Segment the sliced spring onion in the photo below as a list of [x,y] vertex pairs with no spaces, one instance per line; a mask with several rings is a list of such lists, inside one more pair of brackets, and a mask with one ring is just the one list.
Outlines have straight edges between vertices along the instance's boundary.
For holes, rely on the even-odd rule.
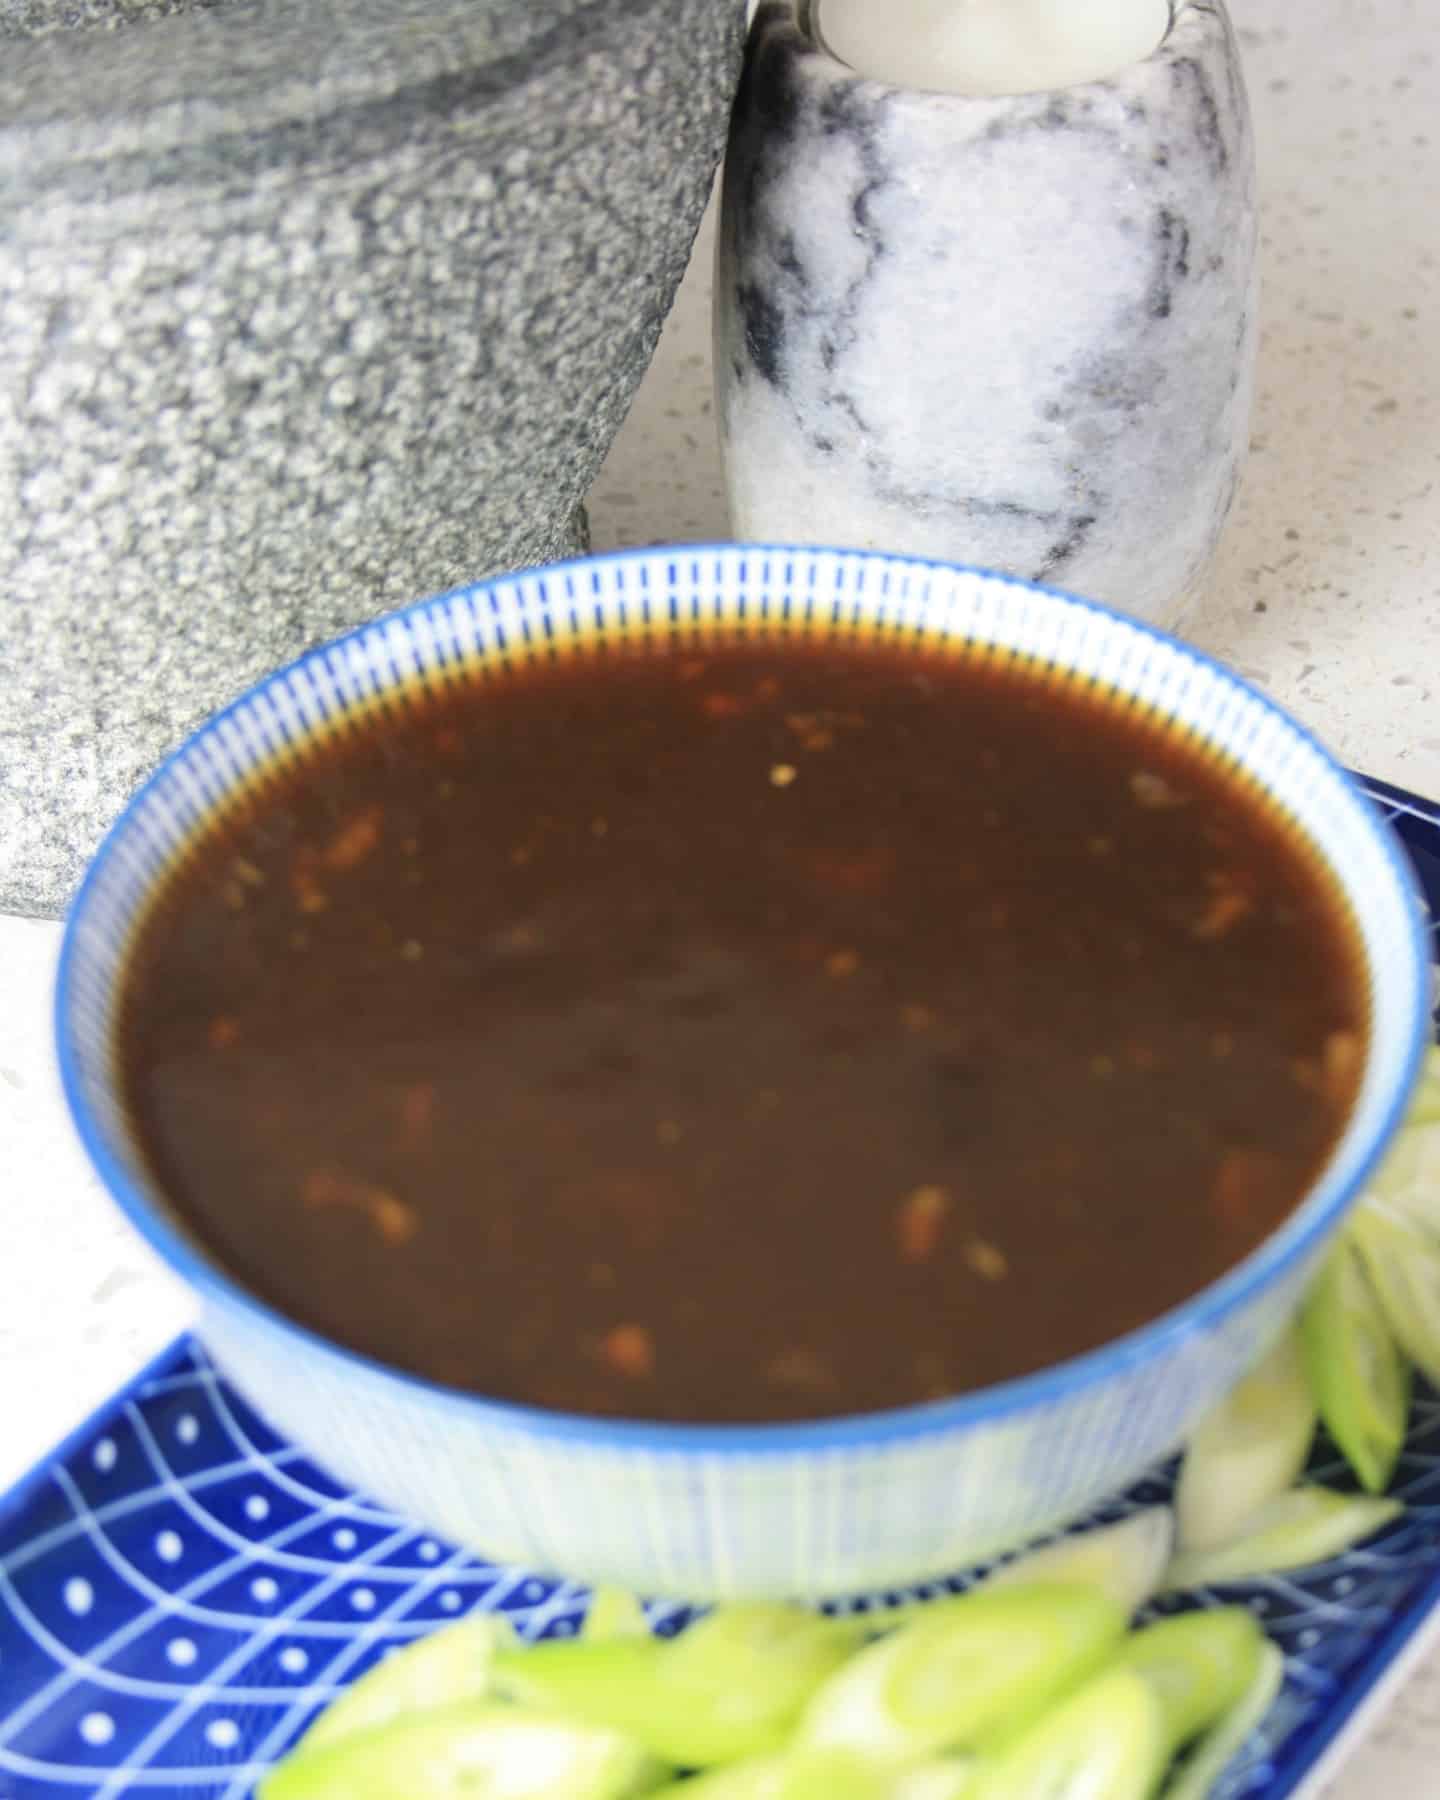
[[666,1785],[652,1800],[812,1800],[885,1800],[885,1776],[878,1764],[843,1752],[800,1751],[744,1760]]
[[628,1733],[664,1760],[688,1768],[705,1768],[779,1749],[805,1702],[842,1664],[861,1640],[863,1620],[834,1620],[797,1607],[755,1603],[718,1608],[673,1640],[613,1638],[600,1642],[546,1642],[496,1655],[493,1690],[505,1699]]
[[1440,1046],[1431,1045],[1426,1055],[1407,1115],[1407,1125],[1440,1122]]
[[976,1765],[973,1759],[965,1757],[948,1757],[929,1760],[902,1770],[896,1777],[887,1796],[887,1800],[971,1800],[976,1776]]
[[1404,1351],[1432,1383],[1440,1382],[1440,1242],[1405,1212],[1381,1202],[1368,1202],[1354,1210],[1346,1234],[1359,1251],[1390,1328]]
[[1269,1504],[1251,1519],[1243,1535],[1230,1543],[1205,1551],[1182,1552],[1171,1565],[1164,1584],[1170,1592],[1236,1581],[1322,1562],[1374,1534],[1404,1511],[1402,1502],[1389,1498],[1341,1493],[1314,1483],[1297,1487]]
[[1188,1743],[1213,1726],[1237,1705],[1254,1681],[1266,1640],[1252,1612],[1238,1605],[1179,1614],[1144,1627],[1127,1638],[1114,1664],[1132,1671],[1148,1681],[1160,1705],[1166,1762]]
[[976,1589],[956,1599],[933,1603],[922,1616],[857,1653],[815,1694],[800,1721],[797,1743],[899,1760],[913,1760],[948,1750],[968,1748],[1021,1728],[1064,1692],[1099,1666],[1122,1637],[1127,1616],[1114,1600],[1097,1589],[1080,1586],[1012,1586]]
[[1161,1800],[1208,1800],[1221,1775],[1262,1721],[1278,1695],[1283,1682],[1284,1660],[1274,1643],[1265,1642],[1248,1688],[1224,1718],[1203,1738],[1164,1788]]
[[596,1643],[553,1639],[505,1650],[496,1656],[492,1674],[493,1693],[511,1704],[528,1705],[626,1731],[632,1730],[631,1715],[657,1706],[662,1648],[660,1639],[615,1638]]
[[1395,1136],[1367,1191],[1369,1197],[1402,1206],[1414,1212],[1418,1221],[1440,1232],[1440,1120],[1430,1119],[1415,1121],[1413,1112]]
[[664,1645],[664,1661],[673,1678],[705,1687],[733,1680],[736,1664],[762,1666],[767,1680],[781,1680],[791,1692],[803,1687],[807,1695],[828,1674],[871,1634],[867,1620],[861,1615],[825,1615],[797,1605],[766,1602],[736,1602],[717,1607]]
[[1405,1439],[1410,1394],[1410,1373],[1367,1272],[1356,1241],[1342,1233],[1310,1287],[1301,1313],[1300,1338],[1310,1385],[1326,1427],[1363,1487],[1374,1495],[1387,1489]]
[[484,1698],[488,1693],[495,1654],[514,1639],[508,1623],[495,1614],[475,1614],[422,1638],[378,1662],[319,1715],[302,1740],[305,1751],[314,1750],[360,1732],[382,1727],[407,1714]]
[[1020,1800],[1147,1800],[1163,1768],[1165,1739],[1161,1707],[1149,1682],[1130,1670],[1112,1668],[1051,1709],[1000,1754],[980,1766],[968,1800]]
[[731,1765],[666,1786],[653,1800],[964,1800],[973,1779],[973,1762],[959,1759],[936,1760],[901,1767],[847,1751],[802,1749]]
[[1191,1437],[1182,1462],[1175,1498],[1179,1545],[1185,1551],[1211,1549],[1235,1537],[1254,1513],[1292,1487],[1305,1463],[1314,1434],[1316,1409],[1296,1337],[1288,1331],[1263,1360],[1205,1417]]
[[627,1800],[654,1787],[665,1771],[639,1746],[620,1733],[584,1724],[525,1714],[495,1703],[479,1702],[429,1710],[312,1750],[304,1746],[260,1783],[258,1800]]
[[602,1586],[593,1590],[579,1636],[586,1642],[602,1642],[618,1638],[634,1638],[649,1635],[644,1609],[638,1598],[628,1590],[616,1587]]
[[990,1589],[1007,1585],[1076,1584],[1093,1586],[1108,1594],[1129,1617],[1148,1601],[1157,1590],[1175,1549],[1175,1515],[1169,1507],[1156,1505],[1142,1509],[1115,1523],[1078,1532],[1027,1552],[994,1571],[982,1585]]

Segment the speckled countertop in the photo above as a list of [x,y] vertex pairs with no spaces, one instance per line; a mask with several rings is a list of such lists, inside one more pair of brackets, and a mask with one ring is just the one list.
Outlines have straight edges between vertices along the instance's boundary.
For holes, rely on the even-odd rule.
[[[1427,793],[1440,788],[1440,446],[1440,15],[1429,0],[1231,1],[1245,51],[1257,127],[1264,227],[1264,324],[1253,456],[1196,638],[1287,704],[1354,766]],[[187,1302],[110,1212],[72,1146],[56,1093],[49,1050],[48,995],[58,928],[45,922],[0,918],[0,1122],[6,1237],[0,1256],[0,1489],[185,1323]],[[709,395],[709,221],[652,368],[591,496],[596,547],[726,535]],[[1334,1800],[1428,1800],[1440,1785],[1440,1652],[1387,1705],[1327,1791]]]

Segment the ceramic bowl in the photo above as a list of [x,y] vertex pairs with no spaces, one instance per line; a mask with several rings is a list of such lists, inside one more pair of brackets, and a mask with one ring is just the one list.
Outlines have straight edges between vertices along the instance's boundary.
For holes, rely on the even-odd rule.
[[[1187,646],[1090,603],[966,568],[856,552],[735,546],[637,551],[529,572],[428,600],[344,638],[270,677],[194,735],[137,794],[96,857],[69,918],[57,991],[58,1052],[69,1104],[94,1166],[131,1221],[198,1296],[201,1336],[254,1406],[341,1477],[436,1532],[502,1561],[679,1596],[832,1595],[918,1581],[1008,1548],[1089,1507],[1175,1448],[1196,1419],[1271,1342],[1297,1304],[1309,1273],[1400,1118],[1427,1029],[1428,976],[1419,900],[1397,844],[1357,786],[1302,729],[1233,674]],[[209,814],[261,767],[396,686],[461,663],[592,650],[598,638],[717,630],[827,634],[844,642],[897,637],[976,642],[1105,684],[1237,766],[1251,790],[1305,832],[1351,903],[1361,938],[1373,1022],[1360,1093],[1345,1132],[1302,1203],[1256,1252],[1181,1306],[1097,1350],[1025,1378],[945,1401],[877,1414],[765,1427],[680,1427],[557,1415],[448,1390],[374,1363],[287,1320],[249,1293],[190,1238],[138,1154],[117,1095],[115,1019],[127,942],[172,858]]]

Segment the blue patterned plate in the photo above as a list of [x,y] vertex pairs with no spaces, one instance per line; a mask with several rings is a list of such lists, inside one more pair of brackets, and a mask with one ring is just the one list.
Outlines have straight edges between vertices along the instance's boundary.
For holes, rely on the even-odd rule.
[[[174,1800],[241,1800],[323,1704],[387,1651],[471,1609],[503,1610],[527,1639],[573,1633],[586,1608],[584,1589],[489,1565],[439,1542],[341,1487],[263,1424],[224,1381],[195,1341],[182,1338],[0,1501],[0,1800],[163,1794]],[[1420,1387],[1394,1490],[1411,1503],[1406,1518],[1368,1545],[1314,1570],[1247,1586],[1244,1595],[1288,1653],[1285,1690],[1263,1729],[1221,1786],[1216,1800],[1294,1796],[1352,1723],[1418,1650],[1440,1595],[1440,1397]],[[1415,862],[1433,913],[1440,918],[1440,807],[1375,781],[1369,784]],[[1170,1471],[1160,1471],[1098,1517],[1166,1497]],[[1322,1438],[1311,1465],[1316,1477],[1345,1484],[1335,1452]],[[684,1622],[683,1608],[652,1606],[650,1623],[663,1632]]]

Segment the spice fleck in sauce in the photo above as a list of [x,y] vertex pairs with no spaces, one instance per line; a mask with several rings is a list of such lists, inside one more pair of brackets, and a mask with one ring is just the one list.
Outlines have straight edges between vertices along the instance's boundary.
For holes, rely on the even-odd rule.
[[391,710],[321,747],[215,825],[169,885],[140,933],[122,1013],[126,1100],[156,1175],[213,1257],[272,1304],[341,1342],[428,1377],[506,1399],[598,1414],[715,1422],[790,1419],[918,1402],[1031,1371],[1135,1327],[1191,1294],[1254,1248],[1291,1209],[1337,1137],[1357,1078],[1367,1025],[1352,924],[1310,851],[1217,764],[1106,698],[1002,664],[899,649],[744,645],[609,654],[497,674]]

